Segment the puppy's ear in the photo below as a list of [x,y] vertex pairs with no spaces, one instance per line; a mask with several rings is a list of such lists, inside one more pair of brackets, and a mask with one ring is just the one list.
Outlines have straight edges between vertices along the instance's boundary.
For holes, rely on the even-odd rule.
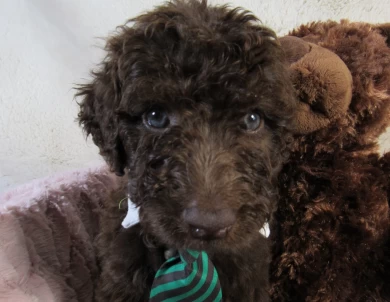
[[118,118],[116,112],[120,102],[122,93],[121,90],[121,83],[118,72],[118,61],[121,55],[120,41],[116,38],[111,38],[107,43],[106,49],[108,53],[104,61],[102,62],[100,70],[92,72],[93,80],[89,83],[77,87],[76,97],[82,98],[78,102],[80,109],[78,116],[79,122],[87,136],[91,134],[95,144],[99,147],[100,153],[109,165],[112,171],[121,176],[124,175],[124,170],[126,166],[126,154],[118,132]]

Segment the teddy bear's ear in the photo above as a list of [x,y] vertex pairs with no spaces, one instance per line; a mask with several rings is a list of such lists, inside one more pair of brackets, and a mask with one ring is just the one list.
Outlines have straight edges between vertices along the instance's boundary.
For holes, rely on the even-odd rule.
[[297,111],[297,115],[291,126],[292,131],[297,134],[307,134],[316,131],[325,127],[333,121],[346,113],[352,98],[352,77],[350,71],[341,59],[337,55],[326,49],[311,43],[306,42],[299,38],[288,36],[279,39],[285,52],[287,59],[290,64],[292,81],[298,97]]

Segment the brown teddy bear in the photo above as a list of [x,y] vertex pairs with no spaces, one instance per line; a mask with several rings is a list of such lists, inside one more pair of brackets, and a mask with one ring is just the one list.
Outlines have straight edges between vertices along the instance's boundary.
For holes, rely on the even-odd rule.
[[369,24],[342,22],[319,22],[300,27],[280,40],[291,63],[292,76],[298,96],[300,111],[293,129],[296,134],[291,144],[291,160],[284,168],[280,176],[280,203],[272,227],[271,235],[274,242],[274,256],[271,269],[271,296],[274,301],[390,301],[390,242],[389,238],[390,152],[381,156],[378,152],[377,138],[390,124],[390,50],[387,37],[390,33],[390,25],[373,26]]

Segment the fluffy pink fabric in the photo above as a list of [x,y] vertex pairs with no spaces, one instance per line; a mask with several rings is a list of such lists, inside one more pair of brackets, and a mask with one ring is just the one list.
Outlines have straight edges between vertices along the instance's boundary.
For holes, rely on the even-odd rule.
[[110,197],[113,192],[119,189],[119,179],[108,171],[105,167],[65,173],[33,182],[0,195],[0,301],[93,301],[93,286],[97,270],[97,266],[92,242],[98,230],[98,208],[101,201]]

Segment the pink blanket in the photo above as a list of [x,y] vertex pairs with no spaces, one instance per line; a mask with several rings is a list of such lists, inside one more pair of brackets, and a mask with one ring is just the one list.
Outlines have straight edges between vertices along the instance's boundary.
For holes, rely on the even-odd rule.
[[110,197],[114,191],[119,189],[119,180],[104,167],[94,169],[67,173],[36,181],[0,195],[0,301],[93,301],[93,286],[98,270],[92,242],[98,230],[98,208],[101,201]]

